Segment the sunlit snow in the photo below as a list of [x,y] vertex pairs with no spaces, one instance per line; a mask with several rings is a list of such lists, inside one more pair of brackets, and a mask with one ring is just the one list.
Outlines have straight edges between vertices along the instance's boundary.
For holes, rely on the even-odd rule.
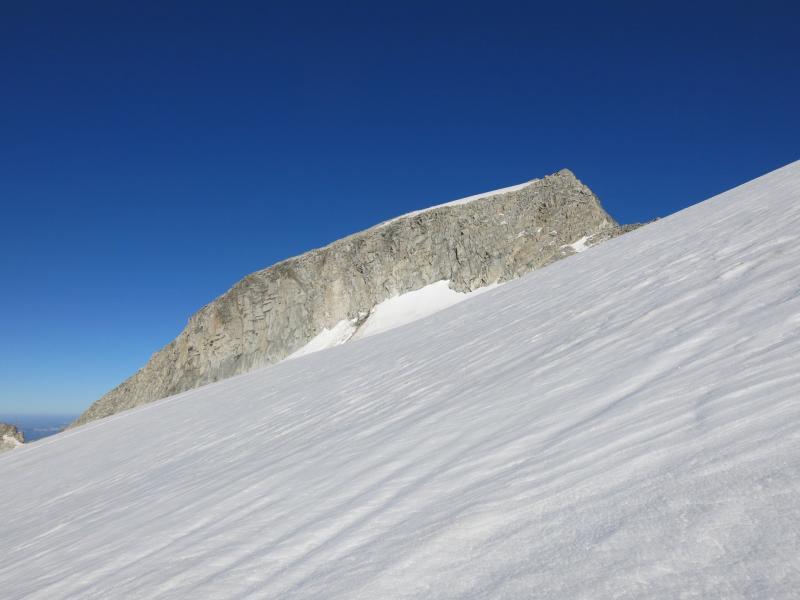
[[568,245],[574,250],[574,252],[578,253],[582,252],[588,248],[587,241],[589,238],[589,236],[585,236]]
[[305,345],[293,353],[288,358],[295,358],[343,344],[351,339],[356,330],[357,319],[345,319],[340,321],[330,329],[325,328]]
[[289,358],[294,358],[336,346],[351,340],[362,339],[412,322],[454,305],[476,295],[493,289],[500,284],[494,283],[467,293],[459,293],[449,287],[449,281],[443,280],[413,291],[392,297],[374,306],[362,323],[357,324],[358,319],[344,319],[330,329],[325,328],[304,346],[292,354]]
[[217,383],[0,454],[2,537],[0,548],[0,587],[3,599],[180,599],[587,598],[796,598],[800,585],[800,161],[722,195],[406,326]]

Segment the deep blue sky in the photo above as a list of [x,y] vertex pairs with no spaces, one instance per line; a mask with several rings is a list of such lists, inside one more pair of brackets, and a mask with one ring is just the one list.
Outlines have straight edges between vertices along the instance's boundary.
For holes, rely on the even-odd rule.
[[800,14],[796,2],[656,3],[643,2],[327,3],[213,2],[41,2],[29,0],[0,6],[0,315],[0,413],[78,412],[141,365],[181,330],[189,315],[248,273],[409,210],[521,182],[568,166],[595,191],[615,218],[627,223],[665,215],[800,158]]

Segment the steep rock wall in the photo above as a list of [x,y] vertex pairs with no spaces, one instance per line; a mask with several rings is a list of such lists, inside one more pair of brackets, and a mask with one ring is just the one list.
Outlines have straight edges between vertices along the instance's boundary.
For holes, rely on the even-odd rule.
[[75,422],[73,426],[276,362],[291,354],[324,329],[344,319],[364,319],[375,305],[386,299],[446,279],[455,291],[469,291],[492,283],[510,280],[573,253],[569,244],[586,237],[590,245],[620,233],[620,227],[603,209],[595,195],[567,169],[556,174],[468,202],[442,206],[401,217],[249,275],[194,315],[179,336],[156,354],[134,375],[97,401]]

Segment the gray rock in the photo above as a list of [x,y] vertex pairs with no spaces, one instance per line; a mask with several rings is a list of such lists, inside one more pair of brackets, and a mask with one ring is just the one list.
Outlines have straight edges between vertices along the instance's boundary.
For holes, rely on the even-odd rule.
[[16,426],[4,423],[0,423],[0,453],[17,447],[24,443],[24,438],[22,433]]
[[142,369],[94,403],[72,426],[81,424],[190,389],[274,363],[294,352],[325,328],[329,328],[344,319],[360,319],[382,300],[446,279],[453,289],[463,293],[492,283],[510,280],[573,253],[568,245],[586,236],[588,246],[621,233],[620,226],[604,211],[595,195],[567,169],[506,192],[495,193],[467,203],[437,207],[395,219],[249,275],[191,317],[181,334],[151,358]]

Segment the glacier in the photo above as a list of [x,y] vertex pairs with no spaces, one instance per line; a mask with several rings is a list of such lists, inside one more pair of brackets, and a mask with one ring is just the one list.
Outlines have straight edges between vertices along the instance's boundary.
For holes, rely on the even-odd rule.
[[797,598],[800,580],[800,161],[704,202],[414,322],[343,345],[302,356],[129,410],[0,455],[2,543],[0,547],[0,590],[6,599],[485,598]]

